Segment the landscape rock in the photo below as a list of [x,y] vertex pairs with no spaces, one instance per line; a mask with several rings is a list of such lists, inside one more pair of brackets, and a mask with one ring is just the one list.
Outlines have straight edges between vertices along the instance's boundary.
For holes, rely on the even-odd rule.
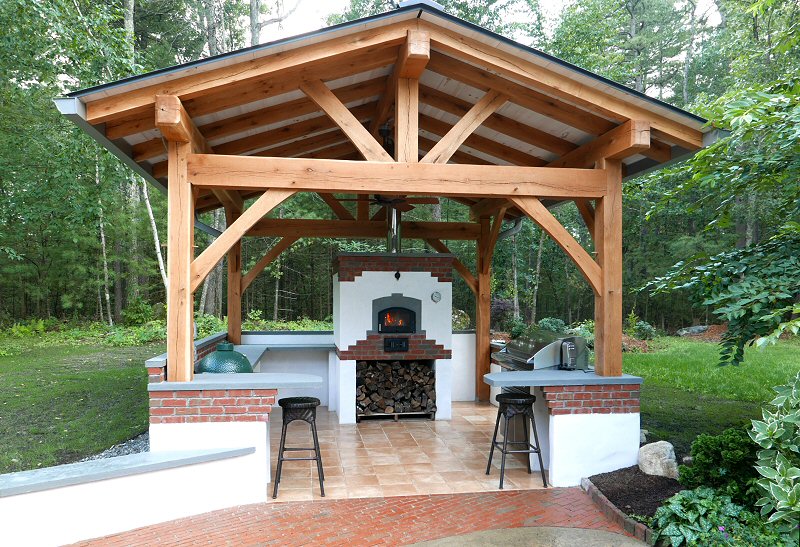
[[693,457],[688,455],[682,458],[682,462],[684,465],[691,466],[693,463]]
[[645,429],[640,429],[640,445],[645,444],[647,441],[647,436],[649,433],[649,431]]
[[697,335],[701,334],[705,332],[709,329],[709,325],[699,325],[697,326],[687,327],[679,329],[676,333],[679,336],[684,336]]
[[639,451],[638,464],[641,471],[646,474],[651,475],[662,476],[674,479],[678,479],[678,469],[673,445],[666,441],[659,441],[642,446]]

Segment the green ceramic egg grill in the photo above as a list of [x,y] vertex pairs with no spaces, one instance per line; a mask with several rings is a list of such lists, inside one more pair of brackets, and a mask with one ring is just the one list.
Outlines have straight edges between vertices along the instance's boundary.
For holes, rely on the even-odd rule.
[[223,342],[217,345],[216,351],[204,357],[198,364],[195,372],[200,373],[253,373],[252,366],[246,356],[241,353],[234,351],[234,345],[228,342]]

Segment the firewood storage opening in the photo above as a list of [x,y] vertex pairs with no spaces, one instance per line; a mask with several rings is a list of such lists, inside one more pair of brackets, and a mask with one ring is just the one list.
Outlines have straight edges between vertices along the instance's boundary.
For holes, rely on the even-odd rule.
[[435,370],[433,360],[394,360],[390,361],[358,361],[356,369],[356,407],[357,421],[364,417],[391,416],[396,420],[404,416],[427,417],[434,420],[436,409]]

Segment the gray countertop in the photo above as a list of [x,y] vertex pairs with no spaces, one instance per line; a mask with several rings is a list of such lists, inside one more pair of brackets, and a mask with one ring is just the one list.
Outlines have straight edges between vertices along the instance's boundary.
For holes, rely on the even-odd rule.
[[208,373],[195,375],[193,380],[188,382],[164,382],[152,383],[148,385],[148,391],[183,391],[229,389],[267,389],[321,387],[324,381],[320,376],[309,374],[287,373],[257,373],[221,374],[214,374]]
[[640,377],[624,374],[620,376],[600,376],[592,372],[559,370],[555,369],[541,369],[530,371],[513,371],[484,374],[484,382],[494,387],[531,386],[588,385],[619,384],[640,384],[644,381]]
[[89,461],[0,475],[0,498],[4,497],[103,480],[173,468],[186,465],[208,462],[251,454],[256,450],[252,447],[240,448],[178,451],[148,452]]
[[309,350],[335,350],[336,348],[335,344],[331,343],[297,343],[293,344],[271,344],[267,347],[269,351],[281,351],[286,350],[286,351]]

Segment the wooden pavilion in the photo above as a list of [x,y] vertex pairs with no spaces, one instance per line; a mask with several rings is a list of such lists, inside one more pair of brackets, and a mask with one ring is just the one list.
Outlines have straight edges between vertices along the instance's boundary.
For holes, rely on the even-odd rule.
[[[455,268],[476,296],[477,392],[480,400],[489,396],[482,378],[489,368],[490,273],[493,251],[503,221],[527,216],[543,228],[574,261],[595,293],[596,372],[605,376],[621,375],[622,295],[622,179],[697,152],[711,137],[703,119],[439,11],[425,3],[405,5],[396,11],[81,91],[56,101],[59,109],[142,176],[168,193],[168,381],[189,381],[193,373],[193,294],[214,267],[227,256],[228,339],[236,343],[241,337],[241,296],[257,275],[300,237],[385,238],[385,208],[370,208],[370,196],[432,196],[452,199],[469,208],[473,222],[405,222],[404,237],[424,239],[435,251],[448,253],[444,240],[475,240],[478,260],[474,267],[455,261]],[[298,192],[315,192],[330,206],[332,220],[266,218],[271,211]],[[594,256],[581,246],[548,210],[565,199],[574,201],[594,240]],[[197,214],[224,207],[228,227],[196,257],[193,245]],[[273,236],[282,238],[249,272],[242,272],[241,239],[247,236]],[[394,156],[378,141],[381,127],[394,132]],[[340,199],[359,197],[355,210],[348,209]]]

